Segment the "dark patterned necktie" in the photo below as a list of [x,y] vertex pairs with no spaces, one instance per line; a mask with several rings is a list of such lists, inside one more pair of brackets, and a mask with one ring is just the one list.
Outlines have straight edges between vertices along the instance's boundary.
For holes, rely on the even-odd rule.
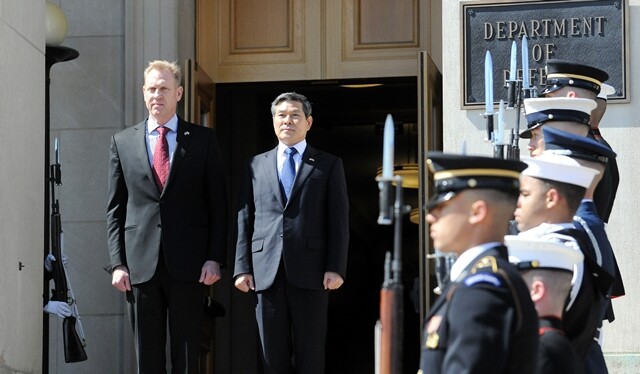
[[168,176],[170,167],[169,152],[168,142],[166,138],[166,135],[169,130],[169,128],[162,126],[156,128],[160,135],[157,140],[154,151],[153,164],[154,177],[157,185],[160,191],[163,190]]
[[291,189],[292,189],[296,173],[294,156],[297,152],[295,148],[292,147],[285,150],[286,157],[281,174],[280,180],[285,194],[286,200],[290,199]]

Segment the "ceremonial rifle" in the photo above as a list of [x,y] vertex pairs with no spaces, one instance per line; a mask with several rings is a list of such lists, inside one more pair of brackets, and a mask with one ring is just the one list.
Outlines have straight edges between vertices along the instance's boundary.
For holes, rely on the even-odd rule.
[[[59,207],[59,202],[55,196],[55,185],[61,185],[61,166],[59,160],[59,152],[58,141],[56,138],[55,145],[55,163],[50,165],[51,201],[51,246],[50,251],[57,261],[52,261],[52,273],[54,284],[51,300],[68,303],[72,311],[72,315],[63,319],[63,337],[65,360],[66,363],[80,362],[88,359],[84,348],[86,344],[77,308],[75,297],[71,288],[67,272],[63,263],[63,234],[61,226],[61,219]],[[82,339],[78,334],[76,328],[76,324],[82,335]]]
[[[394,125],[391,115],[387,115],[385,123],[382,176],[377,178],[380,191],[380,212],[377,224],[386,225],[394,224],[394,250],[392,259],[391,254],[388,250],[385,255],[384,278],[380,293],[380,318],[376,326],[376,374],[402,374],[403,344],[403,321],[404,317],[403,298],[403,288],[401,278],[402,263],[401,256],[402,216],[410,210],[410,206],[404,206],[403,197],[402,176],[393,176],[393,149]],[[395,201],[391,204],[392,183],[395,183]]]
[[[487,140],[492,143],[494,157],[519,160],[520,156],[519,138],[521,110],[524,98],[535,97],[536,92],[534,87],[531,84],[531,77],[529,69],[529,57],[527,36],[523,36],[521,45],[522,65],[522,79],[518,79],[516,67],[517,63],[517,49],[516,40],[512,41],[510,61],[509,78],[507,81],[507,96],[506,109],[516,109],[516,121],[514,126],[510,132],[508,141],[504,142],[504,123],[503,112],[505,103],[501,100],[499,105],[498,118],[498,125],[494,127],[493,94],[493,69],[490,51],[486,51],[485,64],[485,111],[484,115],[487,123]],[[496,132],[493,128],[497,128]]]

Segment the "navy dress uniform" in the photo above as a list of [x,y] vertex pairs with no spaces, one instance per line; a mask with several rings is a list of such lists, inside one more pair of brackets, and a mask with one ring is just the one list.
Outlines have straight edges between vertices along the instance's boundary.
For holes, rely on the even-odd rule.
[[[525,283],[513,265],[508,262],[507,248],[500,242],[481,243],[466,250],[455,260],[450,275],[450,281],[446,284],[425,319],[419,373],[469,373],[473,372],[534,373],[538,342],[537,327],[537,315]],[[428,163],[434,177],[436,194],[429,201],[428,208],[432,210],[446,203],[452,203],[457,194],[468,189],[490,189],[516,194],[519,189],[519,175],[526,165],[519,161],[457,155],[449,155],[436,152],[428,152]]]
[[[603,221],[595,209],[594,200],[584,199],[581,203],[576,214],[576,226],[587,233],[594,248],[598,264],[615,278],[611,293],[612,298],[625,295],[624,287],[616,258],[607,235]],[[611,159],[616,159],[616,154],[613,150],[590,138],[581,137],[564,131],[552,128],[543,128],[543,134],[545,141],[545,153],[560,154],[574,158],[599,163],[608,168]],[[613,316],[608,316],[609,320],[613,321]]]
[[[574,218],[575,225],[587,235],[594,249],[595,262],[614,278],[612,286],[608,294],[609,297],[619,297],[625,294],[624,287],[615,255],[605,229],[604,223],[597,213],[593,200],[589,199],[583,199]],[[590,138],[581,137],[555,129],[550,128],[543,130],[546,146],[545,153],[557,153],[566,155],[573,158],[599,163],[607,167],[611,158],[615,159],[616,155],[611,149]],[[607,369],[599,342],[601,323],[600,321],[596,335],[587,356],[585,367],[585,373],[606,373]],[[601,313],[601,320],[606,319],[611,323],[615,319],[611,300],[607,300]]]
[[[549,241],[544,239],[529,239],[510,235],[505,237],[505,244],[508,248],[510,261],[523,273],[540,273],[538,279],[545,283],[546,293],[543,297],[550,298],[541,302],[539,312],[539,333],[540,339],[538,355],[538,374],[575,374],[582,373],[582,364],[565,333],[561,316],[562,308],[566,295],[559,290],[564,290],[567,294],[570,287],[570,278],[575,266],[583,260],[583,254],[574,248],[561,243]],[[566,278],[552,278],[547,276],[539,270],[568,273]],[[546,284],[546,282],[558,282],[562,279],[566,279],[566,285]],[[558,309],[555,314],[552,309]]]
[[[608,293],[614,278],[597,263],[594,249],[586,234],[570,222],[564,224],[548,225],[544,224],[538,227],[523,232],[518,235],[530,237],[535,236],[548,238],[550,240],[559,240],[564,237],[571,239],[575,242],[584,255],[584,262],[576,271],[577,278],[569,298],[564,317],[565,331],[580,359],[584,361],[591,347],[596,330],[602,320],[602,310],[608,302]],[[566,156],[544,153],[543,155],[525,160],[528,166],[521,174],[536,178],[570,184],[588,188],[598,171],[580,165],[577,161]],[[544,226],[548,226],[552,229],[544,233]]]
[[[609,79],[609,75],[604,71],[598,68],[566,60],[550,59],[546,63],[546,69],[547,73],[546,86],[542,86],[538,96],[543,97],[555,96],[554,93],[564,87],[575,87],[584,89],[593,93],[590,97],[594,98],[599,97],[606,100],[606,96],[615,93],[610,91],[610,86],[603,83]],[[594,199],[598,213],[604,222],[608,222],[611,213],[619,183],[619,179],[618,168],[614,158],[610,162],[609,166],[605,171],[603,177],[596,190]],[[590,132],[589,136],[597,140],[602,138],[596,128],[596,132]],[[604,143],[611,148],[606,141]]]

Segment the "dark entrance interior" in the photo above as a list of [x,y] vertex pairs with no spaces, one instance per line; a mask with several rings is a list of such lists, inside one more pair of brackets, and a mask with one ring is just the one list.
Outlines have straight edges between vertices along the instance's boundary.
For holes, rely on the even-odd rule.
[[[375,179],[377,170],[382,164],[382,131],[386,115],[392,113],[396,126],[395,163],[417,163],[418,151],[417,112],[418,102],[416,77],[374,79],[216,84],[216,125],[220,144],[229,172],[231,202],[234,213],[242,164],[247,158],[270,149],[277,144],[271,120],[270,103],[280,92],[293,91],[306,95],[313,104],[313,126],[306,139],[314,147],[342,157],[346,173],[350,203],[350,243],[346,283],[341,289],[331,294],[327,348],[327,373],[374,373],[374,325],[379,316],[379,293],[383,278],[383,266],[386,251],[393,251],[393,226],[381,226],[377,224],[378,210],[378,188]],[[418,226],[410,222],[407,214],[403,221],[403,278],[405,306],[403,372],[413,373],[417,371],[419,355],[418,276]],[[229,316],[231,325],[231,371],[251,371],[250,366],[259,367],[257,360],[258,349],[252,299],[232,290]],[[418,204],[418,189],[405,189],[404,200],[414,209]],[[344,85],[373,84],[378,84],[372,87],[349,88]],[[247,345],[247,341],[255,345],[256,356]],[[233,252],[228,263],[233,265]]]

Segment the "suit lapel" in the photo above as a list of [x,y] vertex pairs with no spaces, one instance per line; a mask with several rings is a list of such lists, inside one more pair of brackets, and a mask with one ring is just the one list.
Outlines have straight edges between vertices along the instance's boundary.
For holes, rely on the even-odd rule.
[[306,180],[315,167],[316,161],[317,151],[309,146],[307,146],[305,151],[302,157],[302,161],[298,171],[296,175],[289,200],[292,200],[304,184]]
[[271,151],[264,154],[264,158],[262,160],[262,167],[263,171],[266,175],[269,182],[269,185],[277,199],[280,203],[282,207],[285,207],[285,203],[283,195],[281,191],[279,178],[277,170],[277,147]]
[[134,149],[136,149],[137,158],[139,162],[142,166],[141,170],[145,170],[145,173],[153,186],[157,188],[153,174],[152,166],[149,161],[149,158],[147,146],[147,122],[146,120],[134,126],[136,133],[132,139],[135,144]]
[[[283,208],[289,203],[285,202],[281,188],[277,168],[277,147],[272,150],[272,151],[265,153],[262,163],[263,172],[267,174],[267,179],[274,195],[275,195]],[[315,167],[317,151],[310,147],[308,145],[302,157],[302,161],[298,171],[297,171],[289,200],[290,202],[302,187],[309,176]]]

